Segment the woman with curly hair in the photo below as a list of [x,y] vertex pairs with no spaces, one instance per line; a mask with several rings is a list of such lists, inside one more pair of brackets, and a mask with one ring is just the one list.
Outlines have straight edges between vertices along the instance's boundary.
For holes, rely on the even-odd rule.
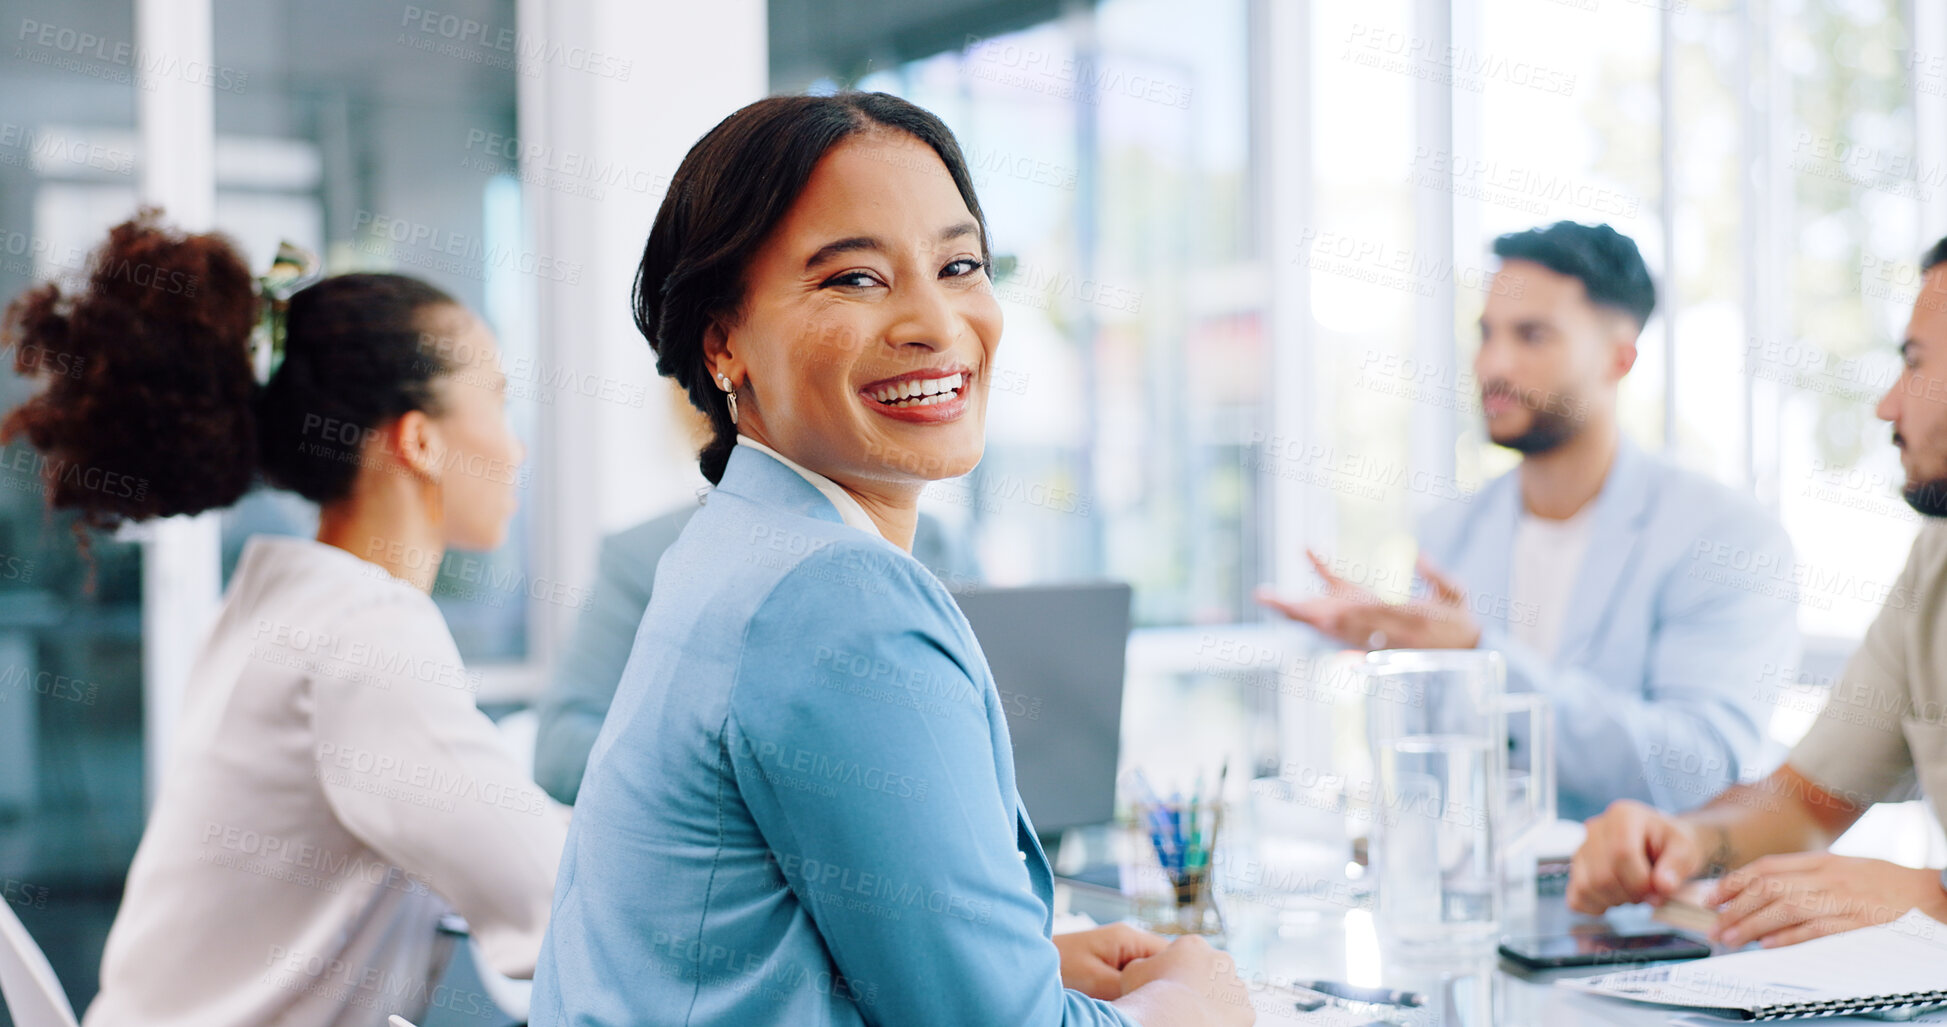
[[21,373],[33,373],[54,352],[80,373],[42,375],[47,387],[0,423],[0,442],[22,436],[43,455],[49,502],[94,529],[227,507],[259,482],[294,491],[320,506],[317,539],[257,536],[247,541],[216,622],[191,669],[179,730],[109,938],[88,1026],[382,1024],[392,1011],[414,1016],[430,1003],[444,953],[436,942],[438,918],[457,909],[493,968],[514,977],[533,972],[566,826],[474,704],[471,677],[429,592],[446,548],[489,549],[501,544],[515,505],[515,474],[523,452],[504,415],[504,381],[491,331],[450,296],[416,279],[383,273],[332,276],[297,292],[279,313],[282,360],[263,386],[253,369],[252,336],[265,303],[237,251],[221,236],[174,233],[150,210],[110,231],[77,291],[41,284],[8,307],[3,328]]

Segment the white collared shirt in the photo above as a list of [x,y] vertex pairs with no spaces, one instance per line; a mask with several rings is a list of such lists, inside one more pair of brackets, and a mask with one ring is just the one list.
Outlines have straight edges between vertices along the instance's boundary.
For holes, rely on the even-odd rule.
[[749,437],[739,435],[737,444],[748,446],[777,460],[798,474],[828,499],[836,509],[845,524],[883,539],[883,533],[858,501],[840,486],[826,477],[804,467],[770,447]]

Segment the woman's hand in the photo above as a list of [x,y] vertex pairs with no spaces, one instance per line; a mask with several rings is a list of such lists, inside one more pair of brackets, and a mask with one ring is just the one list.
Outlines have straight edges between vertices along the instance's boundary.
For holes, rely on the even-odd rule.
[[1117,924],[1058,935],[1052,939],[1060,954],[1060,976],[1064,986],[1100,1000],[1112,1001],[1123,996],[1122,971],[1131,961],[1155,956],[1164,950],[1167,943],[1163,938],[1127,924]]
[[1212,1027],[1248,1027],[1256,1022],[1255,1011],[1231,957],[1212,948],[1203,938],[1193,935],[1176,938],[1156,956],[1132,960],[1120,972],[1124,998],[1115,1003],[1148,1027]]
[[1836,856],[1824,851],[1765,856],[1724,877],[1705,901],[1721,910],[1711,937],[1724,945],[1738,947],[1755,940],[1767,948],[1788,945],[1829,934],[1890,922],[1916,906],[1934,919],[1947,920],[1947,898],[1937,870],[1909,868],[1874,859]]

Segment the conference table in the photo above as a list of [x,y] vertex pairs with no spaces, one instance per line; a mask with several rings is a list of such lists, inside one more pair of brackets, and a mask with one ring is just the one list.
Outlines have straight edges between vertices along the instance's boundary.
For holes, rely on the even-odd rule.
[[[1219,944],[1233,955],[1263,1027],[1323,1027],[1394,1023],[1423,1027],[1556,1027],[1560,1025],[1661,1025],[1669,1022],[1673,1011],[1596,997],[1555,985],[1557,979],[1608,972],[1604,967],[1536,972],[1501,959],[1492,945],[1430,957],[1409,957],[1389,951],[1380,941],[1367,900],[1319,904],[1303,909],[1257,902],[1248,896],[1219,894],[1225,929]],[[1644,906],[1621,907],[1600,918],[1577,915],[1567,908],[1561,880],[1541,883],[1529,923],[1538,935],[1609,928],[1636,932],[1660,929]],[[1427,999],[1417,1008],[1335,1004],[1313,1012],[1299,1012],[1295,994],[1274,982],[1297,979],[1327,980],[1415,991]],[[1058,877],[1054,897],[1058,914],[1083,915],[1099,923],[1136,919],[1137,901],[1117,891]]]

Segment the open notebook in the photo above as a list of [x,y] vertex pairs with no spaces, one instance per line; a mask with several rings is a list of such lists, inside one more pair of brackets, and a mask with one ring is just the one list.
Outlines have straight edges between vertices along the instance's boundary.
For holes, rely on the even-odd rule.
[[1561,980],[1557,984],[1594,994],[1706,1012],[1739,1020],[1765,1020],[1860,1013],[1900,1019],[1932,1006],[1947,1004],[1947,926],[1913,909],[1895,922],[1817,939],[1782,948],[1741,952],[1679,964]]

